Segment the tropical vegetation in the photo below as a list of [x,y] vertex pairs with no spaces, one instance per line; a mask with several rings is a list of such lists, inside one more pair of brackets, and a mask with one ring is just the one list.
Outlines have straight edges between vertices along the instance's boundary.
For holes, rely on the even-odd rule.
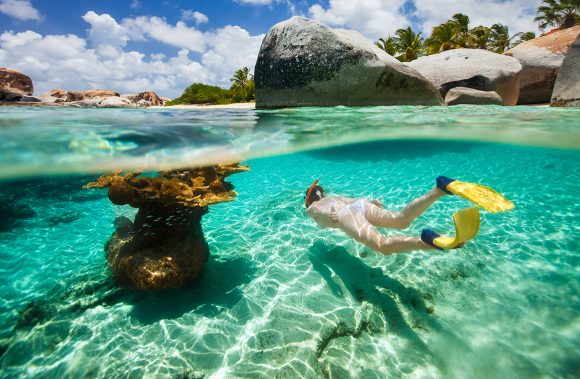
[[245,67],[236,71],[231,79],[233,83],[229,89],[225,89],[218,86],[214,86],[201,83],[194,83],[185,89],[181,96],[171,101],[166,103],[166,105],[190,104],[227,104],[240,102],[253,101],[255,98],[255,87],[253,78],[250,72],[249,68]]
[[[430,36],[423,38],[420,33],[415,33],[411,27],[396,30],[395,35],[379,39],[375,45],[401,61],[410,61],[424,55],[436,54],[448,50],[459,48],[485,49],[497,53],[501,53],[537,36],[532,32],[520,32],[512,34],[508,26],[498,23],[488,26],[479,25],[472,27],[468,15],[457,13],[449,20],[433,28]],[[564,28],[572,26],[580,22],[580,0],[544,0],[542,4],[538,9],[538,15],[535,19],[542,30],[549,26]]]
[[538,10],[538,16],[533,20],[539,23],[539,27],[542,31],[550,26],[563,29],[571,27],[580,22],[580,0],[544,0]]

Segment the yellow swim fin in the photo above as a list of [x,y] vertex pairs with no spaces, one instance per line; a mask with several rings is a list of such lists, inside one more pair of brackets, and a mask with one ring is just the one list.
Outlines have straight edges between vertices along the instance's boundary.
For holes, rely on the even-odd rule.
[[510,210],[514,208],[514,204],[496,191],[488,187],[479,184],[464,182],[458,180],[454,180],[440,175],[437,179],[437,186],[444,191],[460,196],[473,202],[489,212],[495,213]]
[[458,247],[475,236],[479,229],[480,225],[479,210],[475,207],[473,207],[456,212],[453,216],[455,227],[455,236],[442,236],[430,229],[423,229],[421,236],[421,240],[430,245],[442,249],[452,249]]

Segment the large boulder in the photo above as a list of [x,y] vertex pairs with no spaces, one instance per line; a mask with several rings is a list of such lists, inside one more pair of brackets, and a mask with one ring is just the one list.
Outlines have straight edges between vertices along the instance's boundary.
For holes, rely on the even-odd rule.
[[504,54],[516,58],[520,62],[523,67],[521,77],[518,104],[548,103],[550,101],[557,75],[563,60],[575,39],[580,33],[580,24],[571,28],[565,29],[527,41],[505,52]]
[[522,66],[515,58],[478,49],[455,49],[423,57],[409,63],[408,65],[430,80],[439,90],[444,98],[449,90],[456,87],[466,87],[484,91],[494,91],[503,98],[503,105],[516,105],[518,98],[520,77]]
[[69,91],[57,88],[50,91],[40,96],[48,102],[60,102],[52,99],[60,99],[64,102],[70,102],[83,100],[84,96],[83,92],[77,91]]
[[580,106],[580,35],[575,40],[563,62],[558,74],[551,100],[551,106]]
[[152,106],[159,106],[164,104],[164,101],[154,92],[150,91],[146,91],[138,94],[133,97],[132,100],[136,104],[140,102],[138,101],[144,100],[148,102]]
[[15,101],[19,100],[23,96],[31,96],[33,93],[33,84],[31,78],[24,74],[16,71],[5,68],[0,68],[0,100]]
[[472,104],[487,105],[503,105],[503,99],[495,91],[482,91],[464,87],[455,87],[448,91],[445,98],[446,105]]
[[96,97],[108,97],[121,96],[116,92],[111,90],[91,89],[89,90],[84,91],[84,99],[90,99]]
[[136,106],[135,104],[128,99],[120,97],[114,96],[104,97],[98,104],[98,108],[135,108]]
[[435,87],[415,70],[398,61],[374,45],[358,32],[348,30],[332,29],[318,22],[300,17],[294,17],[272,27],[263,40],[255,67],[256,107],[260,108],[349,105],[349,106],[410,104],[437,105],[442,104],[442,99]]

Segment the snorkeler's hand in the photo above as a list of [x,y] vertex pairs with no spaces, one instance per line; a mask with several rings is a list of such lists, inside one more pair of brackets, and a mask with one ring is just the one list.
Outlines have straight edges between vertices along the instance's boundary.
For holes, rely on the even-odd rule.
[[334,206],[335,205],[331,206],[330,211],[331,211],[330,216],[331,221],[335,222],[336,224],[339,220],[339,218],[335,208]]
[[374,199],[376,200],[372,200],[370,203],[382,208],[384,207],[384,204],[378,200]]

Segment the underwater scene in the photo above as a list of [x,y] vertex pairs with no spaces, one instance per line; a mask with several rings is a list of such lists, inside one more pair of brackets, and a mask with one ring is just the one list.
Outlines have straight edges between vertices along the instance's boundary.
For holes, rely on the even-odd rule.
[[[0,108],[0,377],[7,378],[392,378],[576,378],[580,370],[580,169],[580,110],[527,107],[461,106],[453,107],[421,107],[313,108],[270,110],[95,110]],[[250,167],[227,178],[238,194],[233,200],[210,205],[200,222],[210,254],[198,278],[182,287],[153,292],[130,289],[114,280],[104,252],[120,218],[135,219],[137,208],[111,203],[104,189],[82,187],[115,170],[145,170],[147,176],[161,170],[235,162]],[[515,209],[500,213],[481,212],[480,232],[462,248],[382,255],[357,242],[337,229],[322,229],[305,213],[305,192],[316,178],[330,195],[381,200],[387,209],[401,211],[410,201],[433,188],[438,175],[491,186],[514,203]],[[473,206],[467,199],[450,195],[441,198],[406,229],[379,229],[385,235],[419,236],[425,227],[446,235],[454,233],[453,212]]]

